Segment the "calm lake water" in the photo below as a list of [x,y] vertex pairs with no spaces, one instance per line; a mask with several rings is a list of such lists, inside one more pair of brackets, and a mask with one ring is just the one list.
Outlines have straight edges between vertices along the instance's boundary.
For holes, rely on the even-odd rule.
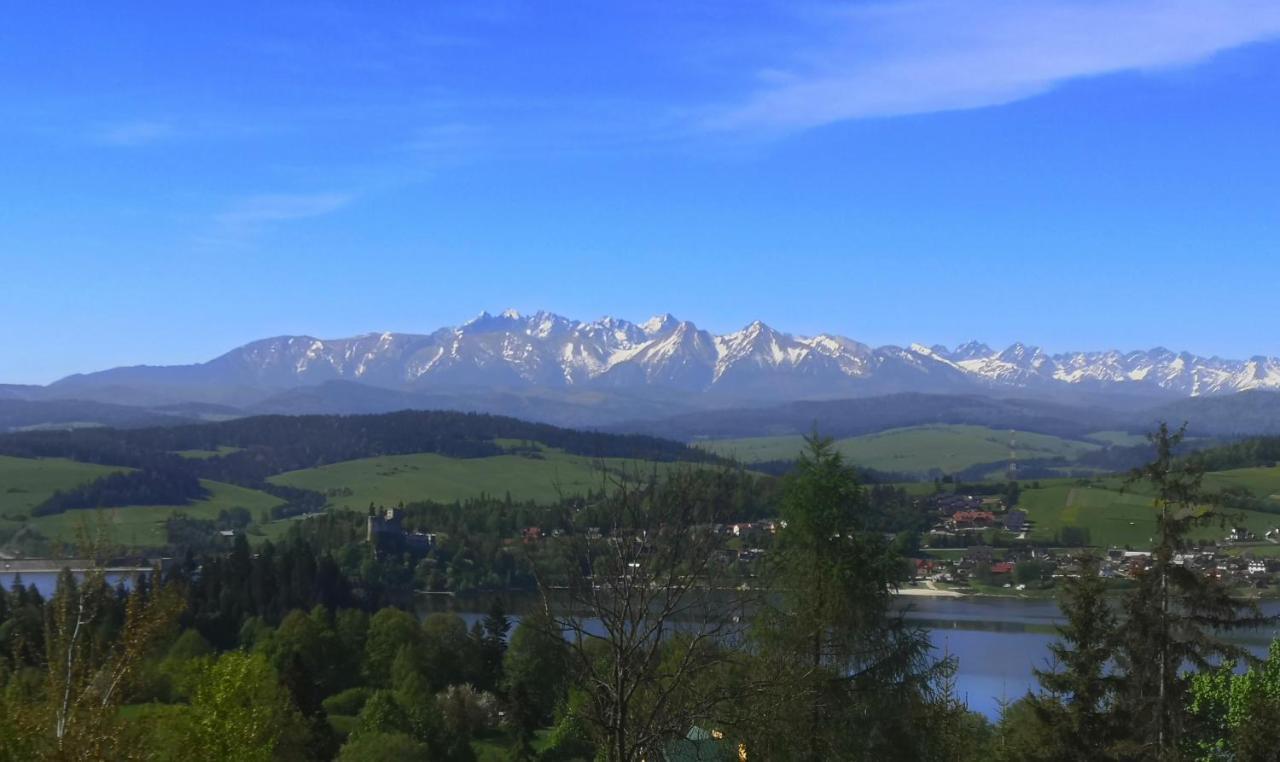
[[[1061,618],[1054,602],[1010,599],[934,598],[917,597],[902,601],[909,618],[929,628],[933,645],[939,655],[948,654],[958,659],[957,692],[972,709],[992,718],[998,717],[1000,702],[1016,700],[1035,687],[1033,669],[1046,667],[1047,647],[1055,638],[1052,628]],[[489,599],[432,597],[422,603],[422,611],[445,610],[459,614],[470,626],[485,615]],[[1234,634],[1231,639],[1264,656],[1268,645],[1279,632],[1273,629]],[[33,573],[22,576],[25,584],[34,584],[48,597],[54,590],[56,574]],[[507,607],[516,619],[523,601],[508,600]],[[1263,608],[1269,614],[1280,614],[1280,602],[1267,602]],[[0,583],[7,589],[12,583],[12,574],[0,574]]]

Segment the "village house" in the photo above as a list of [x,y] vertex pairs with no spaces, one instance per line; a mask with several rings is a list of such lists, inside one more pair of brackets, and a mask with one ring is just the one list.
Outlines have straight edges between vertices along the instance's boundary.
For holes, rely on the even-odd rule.
[[1003,523],[1005,530],[1016,533],[1021,533],[1027,530],[1027,513],[1019,509],[1011,509],[1003,516]]
[[994,515],[991,511],[977,510],[957,511],[952,517],[953,524],[956,529],[988,527],[994,524],[996,520]]
[[1247,542],[1255,539],[1255,534],[1246,528],[1237,526],[1232,528],[1226,539],[1227,542]]
[[982,510],[984,504],[982,498],[976,496],[948,494],[949,495],[938,495],[933,498],[934,507],[941,515],[949,517],[960,511]]

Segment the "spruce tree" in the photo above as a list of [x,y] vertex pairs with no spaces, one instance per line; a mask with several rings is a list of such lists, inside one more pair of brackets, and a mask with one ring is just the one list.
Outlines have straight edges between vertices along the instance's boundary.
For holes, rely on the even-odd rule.
[[1189,537],[1193,530],[1216,523],[1224,527],[1227,518],[1215,511],[1201,489],[1203,471],[1194,461],[1176,458],[1176,452],[1185,435],[1185,425],[1174,433],[1165,422],[1149,438],[1155,449],[1155,459],[1130,473],[1129,485],[1143,485],[1151,491],[1157,526],[1151,558],[1147,568],[1137,575],[1136,585],[1124,601],[1124,623],[1119,627],[1117,660],[1124,676],[1119,704],[1131,733],[1126,753],[1141,758],[1164,760],[1175,759],[1185,717],[1187,678],[1180,672],[1186,664],[1204,670],[1219,661],[1249,657],[1242,647],[1222,641],[1218,635],[1228,630],[1261,626],[1268,621],[1254,603],[1234,598],[1218,579],[1195,568],[1185,560],[1193,545]]
[[1059,626],[1059,640],[1050,646],[1054,670],[1035,670],[1036,677],[1046,694],[1032,697],[1032,705],[1043,721],[1053,729],[1054,741],[1053,757],[1057,759],[1086,761],[1110,759],[1109,752],[1115,734],[1114,699],[1117,678],[1108,671],[1113,657],[1117,620],[1105,597],[1106,587],[1099,573],[1098,559],[1090,557],[1084,560],[1079,577],[1066,582],[1058,601],[1066,622]]
[[927,633],[908,625],[893,605],[893,592],[904,577],[904,565],[880,533],[868,528],[868,504],[853,472],[829,440],[813,435],[785,484],[780,516],[785,523],[772,561],[777,606],[765,607],[760,628],[761,652],[771,673],[775,672],[786,701],[768,700],[747,732],[754,735],[746,744],[767,757],[784,754],[795,760],[862,759],[894,754],[918,758],[921,739],[915,716],[935,686],[939,665],[929,663]]

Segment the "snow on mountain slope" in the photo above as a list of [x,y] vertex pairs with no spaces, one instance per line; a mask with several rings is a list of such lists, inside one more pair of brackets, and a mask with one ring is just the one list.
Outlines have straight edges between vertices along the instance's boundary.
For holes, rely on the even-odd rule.
[[200,365],[122,368],[68,377],[49,387],[65,393],[110,386],[167,390],[227,386],[269,390],[346,380],[411,391],[435,388],[662,388],[764,398],[807,398],[901,391],[1049,390],[1070,388],[1145,390],[1188,396],[1214,395],[1253,389],[1280,390],[1280,358],[1257,356],[1241,362],[1158,349],[1130,352],[1111,351],[1049,354],[1040,348],[1019,343],[999,351],[976,341],[949,350],[942,346],[872,347],[848,338],[830,334],[802,337],[780,332],[758,321],[730,334],[715,335],[666,313],[640,324],[609,317],[586,323],[543,311],[526,316],[510,310],[494,315],[483,313],[462,325],[425,334],[377,333],[329,341],[301,335],[257,340]]

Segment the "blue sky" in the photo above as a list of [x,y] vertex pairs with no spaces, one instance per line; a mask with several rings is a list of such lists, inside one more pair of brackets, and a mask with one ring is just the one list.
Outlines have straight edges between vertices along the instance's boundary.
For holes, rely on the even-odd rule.
[[0,49],[0,381],[42,383],[69,373],[121,364],[201,361],[254,338],[289,333],[334,337],[378,330],[423,331],[464,321],[482,309],[551,310],[583,319],[609,314],[639,320],[667,310],[718,332],[758,319],[794,333],[837,332],[871,343],[1036,342],[1051,350],[1168,347],[1231,357],[1280,353],[1280,5],[1270,0],[922,0],[872,2],[475,2],[456,3],[218,3],[216,13],[182,13],[172,4],[19,4],[7,9]]

